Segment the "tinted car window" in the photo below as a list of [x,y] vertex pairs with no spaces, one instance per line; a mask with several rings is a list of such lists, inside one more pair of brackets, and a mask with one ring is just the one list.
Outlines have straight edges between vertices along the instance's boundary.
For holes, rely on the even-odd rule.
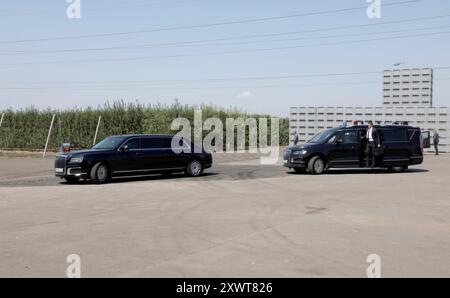
[[140,148],[139,139],[135,138],[133,139],[132,139],[126,142],[124,146],[128,146],[126,147],[130,150],[134,149],[138,149]]
[[172,139],[173,138],[167,138],[165,139],[164,140],[164,148],[169,149],[170,149],[172,144],[171,145]]
[[188,148],[189,146],[186,142],[186,141],[180,138],[176,137],[174,138],[170,138],[169,141],[169,147],[171,147],[171,144],[172,140],[175,141],[176,146],[178,146],[180,148]]
[[335,141],[338,134],[333,135],[330,139],[329,139],[327,143],[329,144],[333,144]]
[[164,140],[166,139],[162,138],[144,138],[143,141],[142,145],[143,149],[158,149],[165,148],[166,146]]
[[358,132],[358,136],[360,139],[366,137],[367,132],[364,128],[364,130],[359,130]]
[[410,140],[411,140],[416,137],[420,134],[420,131],[415,129],[408,129],[407,132],[407,139]]
[[342,139],[342,143],[357,143],[357,135],[356,131],[352,130],[354,131],[345,131],[343,132],[341,137]]
[[[173,137],[175,138],[169,138],[165,139],[166,148],[175,150],[176,149],[180,149],[185,150],[186,148],[190,148],[190,146],[186,141],[181,138],[177,137]],[[174,142],[173,146],[175,146],[172,149],[172,142]]]
[[324,131],[323,131],[319,133],[309,140],[308,143],[322,143],[329,139],[335,132],[335,130],[333,129],[329,129]]
[[386,130],[382,130],[382,133],[384,142],[405,142],[406,140],[406,133],[404,129],[384,129]]

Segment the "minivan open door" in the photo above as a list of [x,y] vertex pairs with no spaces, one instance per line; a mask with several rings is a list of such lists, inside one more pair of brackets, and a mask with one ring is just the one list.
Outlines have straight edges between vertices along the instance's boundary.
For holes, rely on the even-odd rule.
[[430,148],[431,146],[431,142],[430,131],[422,131],[422,136],[423,148]]

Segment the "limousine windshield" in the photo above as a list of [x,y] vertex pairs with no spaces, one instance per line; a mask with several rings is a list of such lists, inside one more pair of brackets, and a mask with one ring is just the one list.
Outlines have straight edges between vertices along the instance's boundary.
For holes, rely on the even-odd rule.
[[114,136],[113,137],[109,137],[103,140],[94,146],[93,145],[92,149],[103,150],[112,150],[118,147],[125,139],[124,137]]

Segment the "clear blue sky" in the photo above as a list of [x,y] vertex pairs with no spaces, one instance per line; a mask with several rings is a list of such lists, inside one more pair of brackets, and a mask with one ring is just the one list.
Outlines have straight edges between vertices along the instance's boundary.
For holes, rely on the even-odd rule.
[[[152,0],[149,1],[82,0],[82,19],[68,19],[65,11],[68,5],[65,0],[29,1],[2,1],[0,15],[0,108],[23,108],[29,106],[63,108],[74,106],[93,106],[118,99],[148,103],[172,103],[176,97],[182,103],[210,103],[225,107],[234,106],[250,112],[265,112],[277,115],[287,115],[290,106],[317,105],[372,106],[381,104],[381,73],[323,77],[269,78],[262,80],[208,80],[336,73],[369,72],[393,68],[394,63],[403,61],[406,68],[450,66],[450,17],[408,22],[391,23],[402,20],[450,14],[450,0],[427,0],[395,6],[384,6],[395,1],[382,0],[382,14],[380,19],[368,19],[365,9],[219,26],[72,39],[38,40],[84,35],[133,31],[234,21],[367,6],[366,0],[331,0],[311,1],[289,0]],[[450,70],[435,70],[434,101],[437,106],[450,106]],[[364,24],[370,25],[337,30],[327,30],[251,38],[252,35],[265,35]],[[179,44],[186,42],[237,37],[243,38],[198,44]],[[154,44],[179,43],[175,46],[155,47]],[[32,42],[17,42],[31,39],[39,39]],[[406,35],[421,35],[402,39]],[[266,51],[254,51],[257,49],[273,49]],[[111,47],[129,47],[110,50]],[[360,41],[368,39],[383,39],[371,41]],[[189,82],[180,82],[176,80],[193,80]],[[132,81],[148,81],[140,84]],[[371,24],[392,22],[384,25]]]

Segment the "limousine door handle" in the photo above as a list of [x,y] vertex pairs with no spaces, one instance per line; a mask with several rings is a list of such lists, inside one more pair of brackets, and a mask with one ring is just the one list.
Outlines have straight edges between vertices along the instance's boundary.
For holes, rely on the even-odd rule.
[[138,155],[143,155],[143,152],[136,152],[135,155],[140,156]]

